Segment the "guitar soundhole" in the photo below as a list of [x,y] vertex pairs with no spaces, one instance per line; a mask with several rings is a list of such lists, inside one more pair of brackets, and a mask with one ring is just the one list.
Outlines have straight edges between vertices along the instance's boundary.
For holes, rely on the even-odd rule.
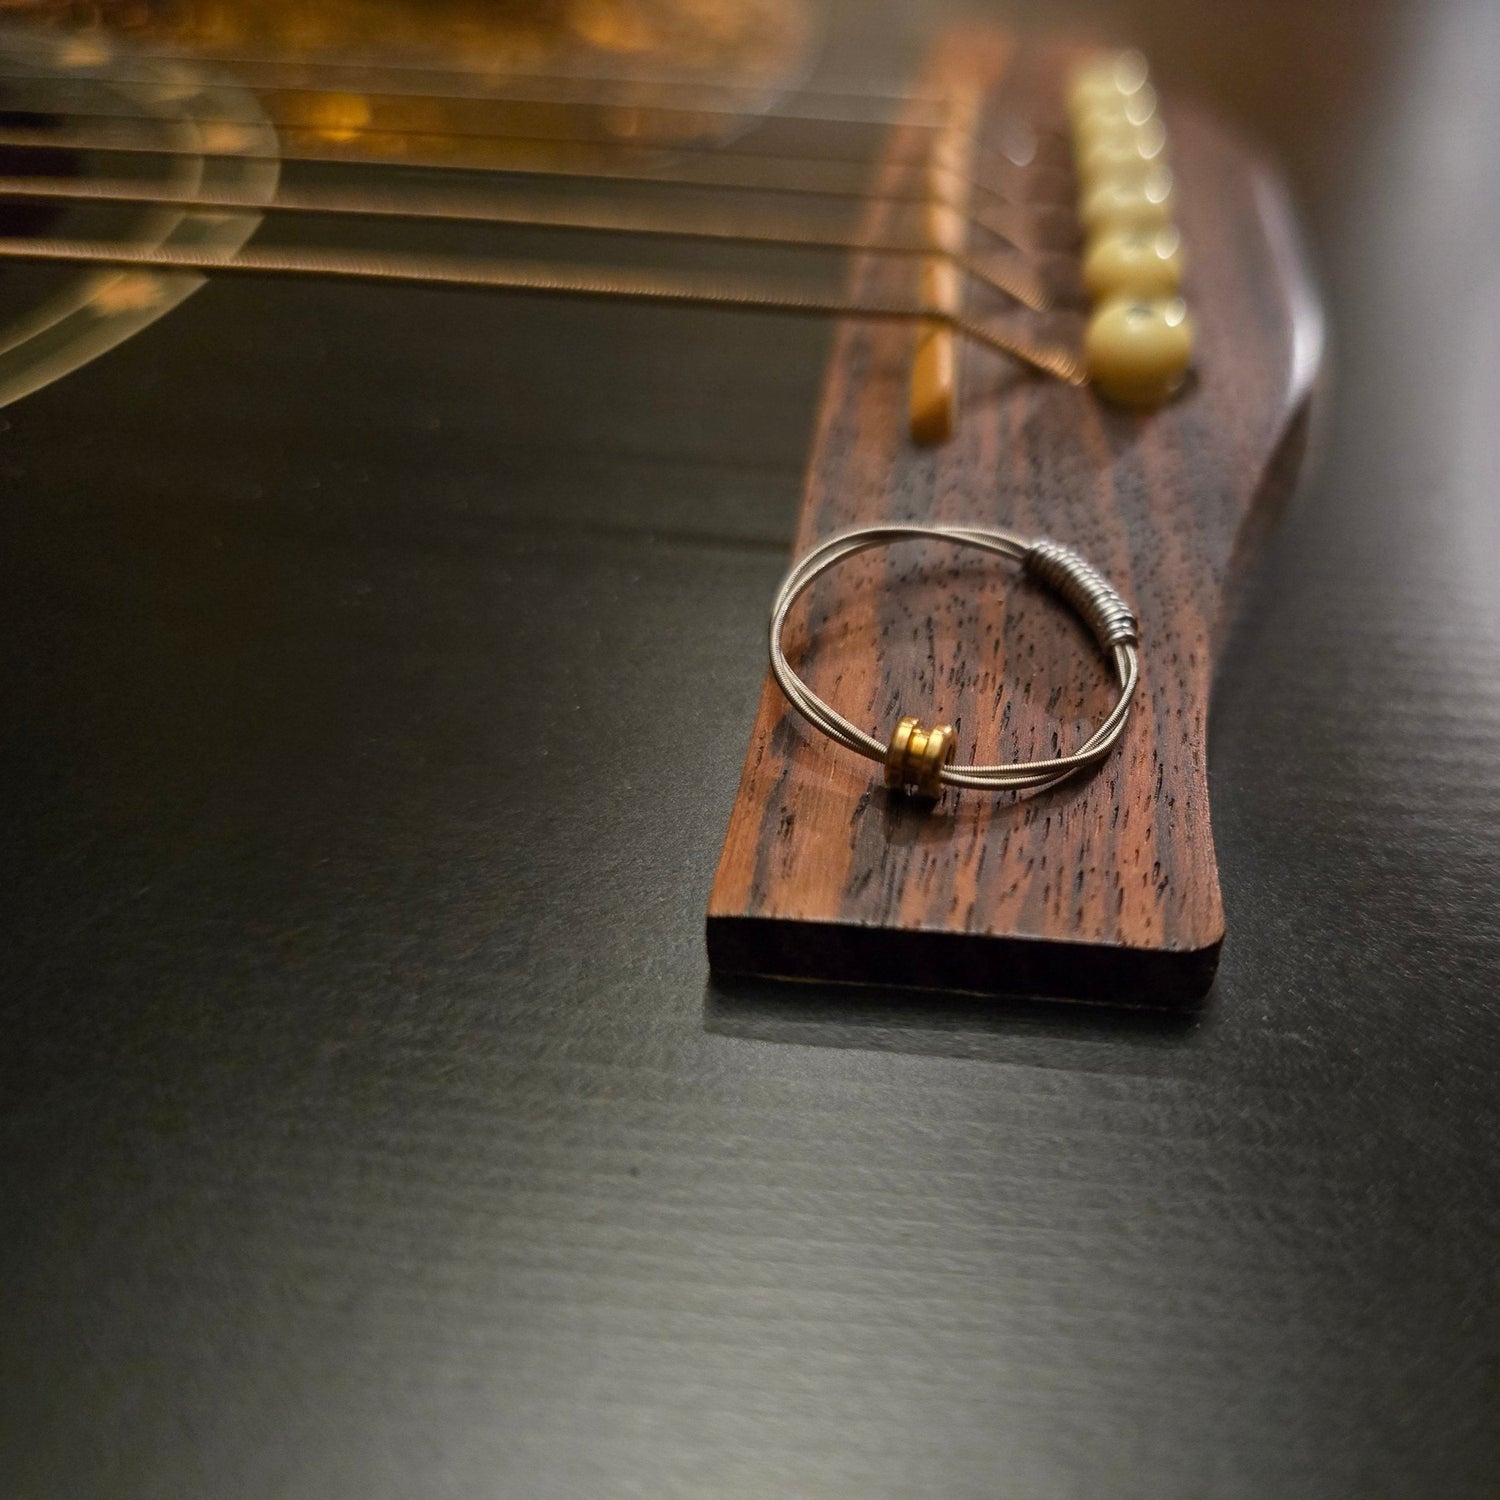
[[[43,29],[0,26],[0,173],[11,185],[0,198],[0,237],[13,242],[113,244],[147,250],[179,246],[234,252],[261,222],[254,207],[274,195],[278,169],[276,139],[255,99],[233,86],[208,86],[177,63],[120,52],[102,37],[80,44]],[[103,354],[165,314],[202,283],[191,275],[27,262],[23,257],[8,259],[0,273],[0,405],[18,399]],[[248,206],[244,212],[205,213],[172,200],[199,189],[223,188]],[[244,158],[205,149],[212,131],[227,119],[251,149]]]

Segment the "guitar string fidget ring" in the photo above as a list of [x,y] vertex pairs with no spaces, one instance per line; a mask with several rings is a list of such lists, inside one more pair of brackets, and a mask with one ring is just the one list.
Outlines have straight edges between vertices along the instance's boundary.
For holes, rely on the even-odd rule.
[[[770,615],[769,646],[771,672],[792,706],[815,728],[835,742],[884,766],[886,786],[926,801],[936,801],[945,786],[986,791],[1018,791],[1045,788],[1107,758],[1122,734],[1139,677],[1138,623],[1132,608],[1103,575],[1074,550],[1048,539],[1029,540],[1002,529],[910,523],[895,523],[849,530],[820,543],[795,564],[779,588]],[[1071,606],[1091,631],[1118,679],[1119,697],[1106,718],[1074,753],[1054,758],[995,765],[956,765],[956,734],[951,724],[928,727],[914,716],[902,716],[886,744],[858,728],[812,691],[788,662],[781,641],[793,603],[826,571],[858,553],[908,539],[935,539],[1009,558]]]

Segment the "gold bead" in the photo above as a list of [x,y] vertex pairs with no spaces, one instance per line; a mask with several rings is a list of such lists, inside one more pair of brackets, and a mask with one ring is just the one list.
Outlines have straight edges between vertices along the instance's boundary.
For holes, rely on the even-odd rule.
[[885,770],[885,784],[888,789],[897,790],[903,785],[906,762],[912,735],[921,728],[921,720],[915,716],[905,716],[898,720],[889,742],[884,762]]
[[1091,383],[1109,399],[1131,406],[1155,406],[1168,399],[1180,384],[1193,355],[1194,329],[1181,298],[1154,300],[1119,298],[1105,302],[1090,319],[1085,336],[1085,362]]
[[1157,229],[1106,228],[1090,241],[1081,268],[1086,291],[1095,302],[1121,297],[1150,300],[1171,297],[1178,292],[1183,274],[1178,230],[1170,226]]
[[953,761],[956,751],[956,739],[951,724],[927,729],[916,716],[906,716],[899,720],[889,742],[884,761],[886,787],[927,800],[936,800],[942,793],[941,770]]
[[1106,231],[1124,229],[1158,229],[1170,225],[1172,217],[1172,175],[1163,168],[1152,168],[1140,177],[1125,175],[1100,182],[1084,193],[1079,206],[1079,218],[1089,236],[1102,236]]

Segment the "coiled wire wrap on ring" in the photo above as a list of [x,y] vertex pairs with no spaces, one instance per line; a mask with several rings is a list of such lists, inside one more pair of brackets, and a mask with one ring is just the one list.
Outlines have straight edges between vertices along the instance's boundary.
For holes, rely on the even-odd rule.
[[1076,552],[1050,539],[1042,539],[1033,543],[1025,552],[1024,567],[1028,573],[1046,583],[1071,604],[1093,632],[1103,650],[1108,653],[1117,645],[1138,643],[1138,621],[1132,608],[1096,568]]
[[885,760],[887,746],[849,721],[816,695],[789,665],[780,642],[791,606],[824,571],[861,552],[904,539],[936,539],[1010,558],[1069,603],[1090,629],[1113,668],[1119,685],[1119,698],[1099,728],[1072,754],[1049,759],[995,765],[945,766],[939,776],[944,785],[977,790],[1031,790],[1050,786],[1106,758],[1122,733],[1139,676],[1138,625],[1132,609],[1101,573],[1076,552],[1047,538],[1031,541],[1002,529],[911,523],[894,523],[851,530],[825,540],[793,565],[773,601],[769,629],[770,671],[793,707],[818,730],[846,748],[875,761]]

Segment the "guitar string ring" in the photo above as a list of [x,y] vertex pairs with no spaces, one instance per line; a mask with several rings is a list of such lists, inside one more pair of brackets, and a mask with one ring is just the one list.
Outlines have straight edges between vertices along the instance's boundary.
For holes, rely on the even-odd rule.
[[[1047,538],[1029,540],[1003,529],[919,523],[894,523],[847,530],[820,543],[793,565],[777,592],[770,615],[769,646],[771,672],[793,708],[815,728],[835,742],[884,766],[886,786],[932,802],[947,787],[991,791],[1023,791],[1049,787],[1107,758],[1121,737],[1139,679],[1139,626],[1134,610],[1106,578],[1076,551]],[[916,716],[903,715],[885,743],[857,726],[814,693],[787,661],[782,642],[787,618],[794,603],[823,573],[858,553],[908,539],[938,540],[1008,558],[1070,605],[1090,630],[1115,675],[1119,692],[1114,706],[1093,733],[1071,754],[1046,759],[991,765],[955,765],[956,741],[952,725],[925,726]]]

